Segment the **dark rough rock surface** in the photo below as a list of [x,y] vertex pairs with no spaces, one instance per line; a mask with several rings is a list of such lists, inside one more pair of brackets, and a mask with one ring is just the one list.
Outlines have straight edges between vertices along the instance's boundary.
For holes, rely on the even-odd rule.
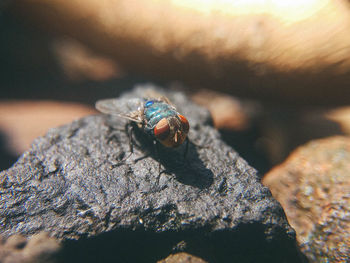
[[[0,233],[6,237],[17,232],[27,236],[44,230],[65,241],[65,251],[62,255],[63,261],[98,262],[104,261],[125,262],[153,262],[165,257],[173,251],[185,251],[213,262],[300,262],[296,247],[294,230],[288,224],[281,206],[271,195],[268,189],[260,184],[257,174],[234,150],[221,141],[217,132],[211,125],[211,119],[207,111],[191,102],[180,93],[170,92],[166,95],[189,120],[191,127],[189,137],[192,142],[184,160],[185,144],[176,149],[169,149],[159,146],[156,154],[152,140],[136,128],[134,134],[134,153],[123,163],[119,162],[130,153],[128,134],[124,129],[125,120],[102,115],[86,117],[64,126],[50,130],[46,135],[35,140],[30,150],[23,154],[14,166],[0,174],[1,197],[0,208]],[[142,96],[144,89],[139,88],[124,96],[125,99]],[[160,172],[158,158],[161,164]]]

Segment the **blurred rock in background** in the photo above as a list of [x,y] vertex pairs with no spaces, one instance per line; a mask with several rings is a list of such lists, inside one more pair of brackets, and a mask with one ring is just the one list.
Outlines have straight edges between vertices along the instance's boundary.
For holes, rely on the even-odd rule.
[[29,148],[30,144],[36,137],[45,135],[46,132],[51,128],[59,126],[73,121],[82,117],[96,113],[96,111],[91,107],[76,103],[68,103],[49,101],[9,101],[0,101],[0,130],[7,138],[5,147],[14,155],[19,155]]
[[265,175],[263,183],[270,188],[274,196],[283,206],[289,222],[297,232],[297,239],[302,250],[308,257],[311,262],[349,262],[350,258],[350,178],[349,174],[350,164],[350,138],[346,137],[333,137],[325,139],[313,141],[295,150],[285,162]]
[[0,37],[6,41],[0,41],[0,70],[1,74],[0,81],[1,92],[0,97],[0,170],[10,167],[21,153],[27,150],[33,139],[46,133],[48,129],[70,122],[81,117],[95,113],[93,104],[98,98],[115,97],[122,91],[131,87],[135,82],[139,82],[141,78],[133,77],[120,79],[124,74],[116,63],[105,56],[98,55],[74,39],[63,36],[59,37],[43,32],[28,24],[24,20],[16,18],[10,14],[6,8],[0,14]]
[[57,262],[57,256],[60,251],[61,247],[57,239],[51,237],[46,233],[43,232],[32,236],[33,237],[28,238],[20,235],[13,235],[6,239],[0,239],[0,262],[5,263],[52,263]]
[[[2,38],[8,40],[1,42],[0,54],[3,62],[0,66],[3,77],[0,80],[2,99],[31,99],[68,101],[85,103],[91,106],[99,98],[114,97],[139,82],[150,81],[148,73],[152,70],[153,82],[166,77],[169,68],[174,75],[166,81],[175,80],[186,81],[189,74],[193,80],[199,75],[213,76],[213,80],[186,86],[187,91],[193,93],[201,87],[206,87],[207,91],[201,91],[194,95],[195,101],[211,109],[215,125],[221,130],[225,140],[239,150],[246,159],[263,173],[273,164],[280,163],[294,148],[310,139],[341,133],[335,130],[329,131],[329,127],[335,127],[333,123],[322,124],[323,120],[305,120],[305,115],[315,114],[311,104],[319,104],[325,102],[316,98],[336,89],[331,88],[313,91],[319,84],[320,80],[313,78],[308,87],[312,93],[311,97],[305,88],[294,86],[296,92],[302,92],[294,97],[285,90],[281,98],[279,89],[290,89],[278,81],[284,76],[268,76],[259,71],[253,70],[260,80],[251,82],[245,80],[249,70],[244,73],[246,63],[254,68],[266,69],[279,66],[281,71],[288,67],[283,64],[273,64],[278,60],[266,59],[272,56],[269,52],[270,39],[279,35],[284,36],[287,31],[271,31],[268,26],[269,16],[282,7],[270,5],[269,10],[265,10],[266,16],[242,20],[239,15],[244,6],[233,5],[229,12],[237,23],[220,20],[223,6],[208,5],[206,8],[221,11],[204,17],[198,14],[202,22],[185,24],[179,20],[175,32],[168,20],[179,14],[189,19],[183,9],[166,4],[158,6],[143,0],[131,10],[125,2],[122,7],[129,12],[121,17],[107,16],[98,16],[97,10],[116,12],[115,7],[111,8],[109,2],[92,0],[82,3],[78,1],[75,5],[61,0],[46,3],[39,1],[34,2],[29,1],[12,1],[0,16]],[[312,11],[311,4],[305,6],[304,22],[306,27],[310,29],[310,38],[330,38],[326,33],[318,34],[318,30],[313,30],[323,9],[329,6],[333,13],[346,18],[341,2],[338,6],[317,0],[314,5],[321,9],[316,12]],[[240,35],[243,31],[238,30],[233,37],[242,41],[235,44],[229,37],[221,44],[231,45],[220,51],[224,46],[216,44],[213,50],[210,42],[214,40],[211,31],[204,33],[201,29],[220,23],[224,37],[229,27],[238,28],[248,25],[246,34]],[[230,93],[256,97],[258,101],[246,100],[217,93],[220,89]],[[188,38],[178,43],[181,32],[188,34],[198,26],[198,39]],[[299,18],[292,19],[295,9],[287,8],[290,20],[287,24],[294,23],[296,33],[300,26]],[[147,11],[155,17],[156,12],[167,12],[168,16],[162,16],[162,23],[147,16]],[[257,63],[258,55],[265,54],[266,64]],[[173,39],[166,33],[162,42],[160,37],[167,30],[174,33]],[[276,26],[285,27],[286,22],[284,17]],[[124,20],[133,13],[139,13],[131,20]],[[314,56],[316,51],[305,49],[304,53],[311,52],[309,56]],[[317,64],[324,63],[327,68],[328,60],[317,60]],[[333,33],[338,36],[344,28],[340,27]],[[271,103],[272,94],[278,94],[278,99]],[[338,97],[339,102],[347,98],[345,93]],[[202,41],[203,45],[197,45],[198,52],[193,49],[198,41]],[[245,45],[243,39],[258,46]],[[208,64],[212,73],[203,70]],[[266,85],[271,80],[277,81],[274,85]],[[243,50],[256,55],[248,57]],[[305,102],[309,103],[308,108],[300,107]],[[142,53],[149,48],[153,51],[148,54]],[[139,30],[142,25],[151,31]],[[292,41],[298,33],[289,35]],[[324,49],[325,54],[332,54],[330,50]],[[345,45],[337,37],[338,45]],[[248,59],[245,63],[238,62],[243,58]],[[191,6],[190,10],[203,7]],[[170,45],[160,48],[161,43]],[[115,0],[116,5],[124,2]],[[299,75],[291,70],[289,74]],[[317,75],[323,78],[324,72]],[[145,4],[147,10],[141,11]],[[146,40],[142,34],[150,38]],[[275,49],[274,56],[279,53]],[[167,67],[162,63],[170,63]],[[330,99],[329,95],[323,97]]]
[[202,260],[202,259],[195,256],[191,255],[187,253],[176,253],[178,254],[173,254],[162,260],[158,261],[158,263],[206,263],[207,261]]
[[56,39],[52,41],[52,49],[56,59],[65,76],[71,81],[107,81],[111,79],[120,78],[123,76],[123,72],[116,62],[106,56],[95,54],[95,52],[72,38],[67,38]]
[[[312,0],[302,2],[296,1],[255,1],[241,2],[209,1],[199,4],[195,1],[170,1],[84,0],[73,1],[61,0],[46,1],[40,0],[8,0],[0,3],[0,81],[0,170],[7,169],[28,146],[33,138],[44,134],[48,129],[94,113],[93,105],[96,100],[108,97],[115,97],[141,82],[161,83],[171,87],[172,80],[178,82],[186,92],[191,94],[194,101],[208,108],[212,113],[214,124],[220,131],[224,140],[238,151],[246,160],[263,174],[284,160],[295,148],[312,140],[337,135],[349,135],[350,71],[350,14],[347,1]],[[312,258],[329,248],[323,243],[323,248],[307,249],[306,253]],[[341,222],[341,213],[332,213],[333,222]],[[316,235],[308,244],[322,244],[317,240],[324,238]],[[342,237],[342,227],[334,240]],[[323,159],[319,161],[327,165],[327,160]],[[315,226],[322,233],[323,227]],[[322,147],[316,151],[324,151]]]
[[211,1],[199,4],[195,1],[155,1],[141,0],[134,2],[126,0],[79,0],[75,1],[57,0],[48,1],[42,0],[12,0],[9,6],[11,14],[21,20],[54,35],[68,36],[78,40],[97,52],[118,62],[128,73],[145,76],[153,80],[161,79],[166,81],[175,80],[183,81],[193,89],[203,87],[237,95],[254,98],[275,103],[296,105],[349,103],[350,59],[349,53],[350,43],[350,15],[348,9],[348,1],[310,0],[301,2],[291,1],[243,1],[239,2]]

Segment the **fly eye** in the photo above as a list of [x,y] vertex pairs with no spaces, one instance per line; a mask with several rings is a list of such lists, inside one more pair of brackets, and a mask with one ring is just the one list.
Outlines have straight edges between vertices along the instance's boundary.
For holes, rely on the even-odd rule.
[[183,130],[185,133],[188,133],[189,129],[189,123],[188,121],[183,115],[179,114],[178,116],[181,122]]
[[154,129],[154,134],[157,139],[162,140],[166,139],[169,135],[170,131],[170,127],[166,118],[162,118],[157,124]]

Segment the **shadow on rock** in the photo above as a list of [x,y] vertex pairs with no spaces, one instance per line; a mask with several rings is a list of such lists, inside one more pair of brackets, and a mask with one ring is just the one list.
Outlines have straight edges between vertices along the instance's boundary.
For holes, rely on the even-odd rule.
[[[190,185],[197,188],[202,189],[209,188],[213,182],[213,174],[211,170],[207,168],[200,158],[198,150],[202,148],[189,141],[187,152],[186,147],[187,141],[177,148],[169,148],[165,147],[158,142],[154,143],[153,139],[137,127],[134,127],[132,136],[136,140],[132,140],[133,145],[140,148],[146,154],[137,160],[141,160],[146,157],[151,157],[159,162],[161,166],[160,169],[160,173],[173,174],[175,175],[178,181],[186,185]],[[205,150],[205,146],[203,146],[202,150]]]

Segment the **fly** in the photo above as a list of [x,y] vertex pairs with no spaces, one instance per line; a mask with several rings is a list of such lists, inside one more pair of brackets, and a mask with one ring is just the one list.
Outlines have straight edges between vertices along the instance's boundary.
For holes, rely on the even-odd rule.
[[163,96],[158,97],[144,98],[136,98],[127,100],[125,99],[107,99],[96,101],[96,109],[103,113],[124,118],[136,123],[139,128],[166,147],[176,147],[182,144],[186,140],[189,129],[189,121],[182,115],[181,115],[167,98]]

